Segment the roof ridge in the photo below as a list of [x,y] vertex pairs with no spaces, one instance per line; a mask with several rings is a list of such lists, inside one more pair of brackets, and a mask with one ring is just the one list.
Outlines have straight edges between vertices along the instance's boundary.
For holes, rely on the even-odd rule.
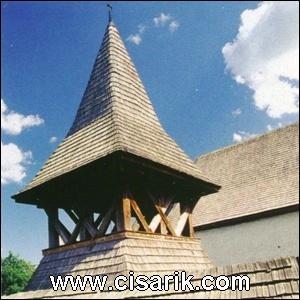
[[249,144],[258,140],[266,136],[268,136],[277,132],[285,130],[292,127],[296,127],[299,126],[299,122],[295,122],[286,126],[277,128],[270,131],[265,132],[258,135],[252,138],[245,140],[245,141],[234,144],[233,144],[219,148],[210,152],[200,155],[195,159],[195,163],[196,163],[201,159],[218,153],[227,150],[229,150],[240,147],[246,144]]

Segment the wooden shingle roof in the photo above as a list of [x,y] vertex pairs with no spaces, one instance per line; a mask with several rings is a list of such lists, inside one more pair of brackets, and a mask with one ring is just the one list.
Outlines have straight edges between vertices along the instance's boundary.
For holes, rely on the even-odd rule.
[[243,218],[256,214],[266,213],[276,210],[293,207],[297,208],[299,204],[299,122],[286,127],[275,130],[242,143],[227,147],[207,154],[199,157],[196,162],[200,169],[220,183],[223,187],[218,193],[205,196],[200,199],[193,212],[193,220],[195,226],[207,226],[236,219]]
[[250,278],[250,290],[228,290],[222,291],[214,289],[210,291],[188,291],[175,291],[172,282],[169,291],[150,291],[152,290],[140,291],[136,290],[132,291],[128,290],[124,291],[93,291],[89,288],[81,292],[73,291],[69,288],[65,291],[58,290],[56,292],[51,289],[41,289],[34,291],[19,293],[4,297],[6,299],[34,299],[47,298],[64,299],[68,298],[73,299],[80,299],[84,298],[95,299],[151,299],[155,298],[178,299],[272,299],[299,299],[299,263],[297,258],[293,257],[287,257],[269,260],[265,262],[245,263],[232,265],[221,267],[213,267],[203,270],[194,273],[193,286],[200,286],[200,279],[206,275],[217,276],[223,275],[228,276],[245,275]]
[[188,273],[192,273],[209,268],[214,266],[201,247],[199,241],[195,239],[171,237],[151,234],[126,232],[96,239],[65,246],[58,248],[45,250],[43,258],[33,276],[27,290],[44,290],[52,287],[49,279],[49,275],[57,276],[62,275],[84,276],[85,275],[108,275],[112,281],[117,275],[130,273],[128,271],[133,271],[136,275],[141,274],[148,276],[154,275],[172,274],[177,270],[184,270]]
[[[116,26],[111,21],[107,27],[101,47],[96,59],[89,81],[73,123],[66,137],[50,157],[35,177],[22,192],[29,190],[59,176],[83,166],[117,151],[123,151],[170,168],[176,171],[210,184],[209,180],[194,163],[167,134],[162,127],[157,117],[144,87],[123,43]],[[211,187],[219,188],[211,183]]]

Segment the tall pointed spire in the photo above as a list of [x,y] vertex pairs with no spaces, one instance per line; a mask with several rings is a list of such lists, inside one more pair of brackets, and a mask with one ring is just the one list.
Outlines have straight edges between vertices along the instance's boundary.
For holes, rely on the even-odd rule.
[[113,153],[117,151],[122,151],[171,169],[175,172],[191,177],[204,183],[209,189],[216,190],[217,186],[211,183],[171,138],[167,134],[162,127],[154,111],[150,100],[141,81],[134,65],[131,60],[114,22],[109,22],[89,80],[74,121],[66,137],[50,157],[44,166],[36,176],[23,191],[29,190],[51,180]]

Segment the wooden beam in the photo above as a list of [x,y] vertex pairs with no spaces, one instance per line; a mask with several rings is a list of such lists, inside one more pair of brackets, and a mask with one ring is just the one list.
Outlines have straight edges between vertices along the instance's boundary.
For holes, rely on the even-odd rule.
[[98,232],[96,228],[95,227],[93,220],[92,221],[91,216],[89,216],[85,217],[82,221],[82,224],[86,229],[92,238],[94,238],[97,234]]
[[88,239],[92,236],[91,235],[88,229],[85,227],[89,226],[85,224],[87,223],[83,221],[86,220],[86,219],[91,221],[92,223],[93,221],[93,214],[82,213],[79,211],[77,211],[77,216],[78,214],[80,221],[81,219],[82,225],[80,231],[80,241],[83,241]]
[[123,207],[121,204],[116,206],[115,215],[116,232],[120,232],[124,231],[124,220],[123,211]]
[[65,244],[67,244],[71,236],[70,232],[68,230],[59,220],[58,218],[56,221],[55,219],[54,225],[55,229],[59,235],[62,239]]
[[[161,221],[161,217],[159,213],[155,215],[152,219],[149,225],[149,226],[153,233],[154,232],[157,230],[157,229]],[[166,208],[162,208],[163,213],[167,212],[166,211]]]
[[152,231],[148,225],[145,218],[140,209],[135,200],[131,199],[130,202],[131,206],[133,209],[138,219],[146,232],[151,233],[152,233]]
[[195,238],[195,233],[192,220],[192,213],[190,213],[188,218],[189,234],[191,238]]
[[76,225],[69,239],[68,243],[74,243],[76,240],[80,232],[82,225],[83,224],[79,221]]
[[106,213],[102,219],[100,225],[98,229],[97,236],[98,237],[104,235],[105,235],[106,232],[110,223],[113,211],[114,211],[114,207],[112,206]]
[[[150,229],[155,233],[157,229],[160,224],[162,219],[159,213],[154,216],[149,225]],[[171,212],[172,208],[171,201],[169,201],[166,205],[165,207],[161,207],[162,212],[167,216]]]
[[181,236],[182,233],[185,227],[187,222],[190,215],[191,214],[187,211],[183,212],[180,216],[175,230],[175,232],[177,236]]
[[89,237],[89,235],[85,227],[83,226],[81,226],[80,229],[80,234],[79,232],[80,240],[80,241],[84,241],[88,239]]
[[166,226],[168,230],[171,234],[172,236],[176,236],[176,234],[168,219],[167,218],[159,205],[155,204],[155,207],[159,213],[163,222]]
[[103,215],[101,213],[97,218],[94,223],[96,228],[98,227],[103,219]]
[[54,224],[56,219],[57,221],[58,217],[58,209],[56,208],[52,208],[54,209],[49,209],[45,210],[45,211],[48,216],[48,238],[49,248],[54,248],[59,246],[59,236],[56,230]]
[[129,198],[126,197],[122,199],[123,213],[123,222],[124,230],[126,231],[130,231],[132,230],[131,221],[131,203]]
[[164,235],[167,235],[168,234],[168,230],[166,224],[162,218],[159,225],[160,231],[160,233]]

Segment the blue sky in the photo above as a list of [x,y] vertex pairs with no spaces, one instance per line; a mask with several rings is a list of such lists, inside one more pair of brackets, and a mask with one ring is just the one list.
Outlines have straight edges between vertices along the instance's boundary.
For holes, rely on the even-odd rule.
[[[294,4],[269,5],[253,1],[227,2],[218,1],[214,2],[123,2],[113,1],[113,18],[142,79],[163,127],[194,160],[199,155],[298,120],[299,70],[295,70],[295,47],[299,16],[295,12]],[[106,2],[29,2],[4,2],[2,6],[2,93],[1,116],[5,122],[1,131],[1,140],[8,153],[7,160],[0,163],[7,168],[21,164],[21,169],[6,178],[1,186],[2,246],[2,256],[11,250],[36,263],[41,257],[41,249],[47,247],[47,221],[44,212],[32,206],[16,204],[9,197],[23,187],[36,173],[67,132],[72,122],[84,90],[107,24]],[[15,153],[21,156],[20,161],[7,163]]]

